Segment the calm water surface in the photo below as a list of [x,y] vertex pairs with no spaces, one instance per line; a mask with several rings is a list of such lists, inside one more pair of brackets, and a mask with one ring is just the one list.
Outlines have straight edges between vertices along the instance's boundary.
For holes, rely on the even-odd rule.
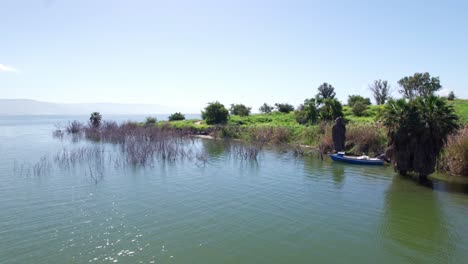
[[[64,124],[75,117],[0,117],[0,263],[313,263],[466,263],[468,256],[468,194],[435,190],[417,184],[410,180],[395,176],[391,168],[354,166],[320,160],[315,157],[295,158],[290,152],[272,149],[265,150],[257,162],[242,161],[227,154],[225,142],[198,140],[193,145],[208,152],[208,163],[203,167],[193,161],[159,162],[147,167],[113,166],[111,160],[106,167],[103,178],[96,184],[91,180],[86,168],[60,169],[54,165],[53,156],[63,148],[71,149],[98,143],[53,139],[52,133],[56,124]],[[42,157],[51,160],[51,168],[39,175],[33,174],[34,166]],[[110,145],[105,147],[109,155],[118,152],[118,147]],[[120,121],[129,119],[142,120],[144,117],[112,117]]]

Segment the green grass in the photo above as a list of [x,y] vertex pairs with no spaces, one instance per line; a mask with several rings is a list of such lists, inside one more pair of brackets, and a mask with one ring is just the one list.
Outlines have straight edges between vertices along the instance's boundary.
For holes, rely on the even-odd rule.
[[453,102],[455,110],[460,119],[461,124],[466,125],[468,125],[468,99],[457,99],[453,101]]
[[355,116],[352,111],[352,108],[348,106],[344,106],[343,109],[344,118],[349,122],[358,123],[373,123],[376,121],[379,114],[382,111],[383,107],[382,105],[371,105],[365,112],[363,116]]

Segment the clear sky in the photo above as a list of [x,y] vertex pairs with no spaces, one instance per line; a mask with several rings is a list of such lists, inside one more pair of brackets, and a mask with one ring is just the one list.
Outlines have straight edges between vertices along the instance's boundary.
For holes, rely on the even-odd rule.
[[349,94],[371,95],[367,87],[375,79],[387,79],[396,90],[400,77],[427,71],[440,78],[445,92],[453,90],[458,97],[468,98],[468,1],[377,1],[295,1],[215,0],[211,1],[173,0],[161,1],[73,0],[0,0],[0,98],[26,98],[56,102],[95,102],[150,103],[184,107],[199,110],[211,101],[218,100],[225,104],[241,102],[256,108],[263,103],[288,102],[296,105],[316,94],[316,88],[325,81],[334,85],[338,98],[344,102]]

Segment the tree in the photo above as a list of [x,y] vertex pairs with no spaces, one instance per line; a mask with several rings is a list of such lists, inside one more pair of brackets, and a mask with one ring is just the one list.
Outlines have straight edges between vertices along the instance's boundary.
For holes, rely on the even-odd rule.
[[368,108],[368,105],[364,103],[361,101],[357,101],[357,102],[353,104],[352,109],[353,114],[356,116],[363,116],[365,112]]
[[386,103],[385,102],[389,99],[391,91],[391,87],[386,80],[382,80],[378,79],[380,80],[375,80],[373,84],[369,85],[369,88],[372,92],[377,105],[381,105]]
[[320,102],[321,100],[328,99],[334,99],[335,97],[334,87],[332,85],[325,82],[326,83],[324,83],[318,87],[318,93],[316,97],[316,100]]
[[98,112],[92,112],[89,119],[89,122],[92,127],[97,128],[100,126],[102,118],[102,115]]
[[320,114],[320,119],[323,120],[331,121],[343,116],[342,107],[341,103],[336,99],[333,99],[330,98],[322,100],[321,106],[319,110]]
[[452,101],[456,99],[455,95],[453,91],[451,91],[448,95],[447,99],[450,101]]
[[172,114],[168,117],[169,122],[170,121],[186,120],[185,119],[185,115],[180,112],[177,112]]
[[251,107],[246,107],[245,105],[241,104],[231,104],[230,112],[232,115],[247,116],[249,115],[251,111]]
[[458,128],[457,124],[458,118],[452,105],[448,104],[446,100],[433,95],[425,97],[421,96],[408,100],[403,99],[397,100],[389,100],[384,109],[382,117],[385,125],[389,131],[389,148],[386,155],[391,158],[396,169],[399,173],[404,175],[411,171],[419,173],[421,181],[426,179],[429,174],[434,172],[436,161],[441,149],[446,141],[449,134]]
[[317,122],[319,115],[318,106],[316,100],[316,99],[311,98],[313,99],[306,99],[303,104],[299,106],[294,114],[295,114],[296,121],[300,124],[312,124]]
[[416,73],[412,76],[405,77],[400,79],[398,83],[402,88],[399,92],[404,95],[408,99],[413,99],[418,96],[427,97],[433,95],[437,91],[441,89],[440,79],[437,77],[431,77],[427,71],[426,73]]
[[229,113],[225,106],[217,101],[214,102],[208,103],[208,105],[205,109],[205,111],[202,111],[202,118],[207,121],[205,122],[208,124],[226,124],[229,116]]
[[284,113],[290,113],[288,112],[294,111],[294,106],[290,104],[286,103],[276,103],[275,105],[278,111]]
[[348,106],[353,107],[355,103],[360,102],[364,105],[371,105],[371,103],[370,98],[365,98],[359,95],[349,95],[348,100]]
[[271,113],[273,111],[274,107],[269,105],[266,103],[264,103],[259,109],[260,112],[263,113]]

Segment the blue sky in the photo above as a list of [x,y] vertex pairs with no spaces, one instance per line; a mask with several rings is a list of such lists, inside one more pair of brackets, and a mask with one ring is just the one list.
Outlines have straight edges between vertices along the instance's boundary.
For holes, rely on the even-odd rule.
[[458,97],[468,97],[468,1],[246,1],[242,0],[230,1],[114,1],[16,0],[1,0],[0,5],[0,98],[26,98],[56,102],[94,102],[153,103],[199,110],[211,101],[218,100],[225,104],[241,102],[256,108],[263,103],[287,102],[297,105],[307,98],[313,97],[320,83],[328,82],[335,86],[338,98],[344,102],[349,94],[371,95],[367,87],[374,79],[387,79],[397,91],[397,81],[404,76],[427,71],[440,78],[445,92],[453,90]]

